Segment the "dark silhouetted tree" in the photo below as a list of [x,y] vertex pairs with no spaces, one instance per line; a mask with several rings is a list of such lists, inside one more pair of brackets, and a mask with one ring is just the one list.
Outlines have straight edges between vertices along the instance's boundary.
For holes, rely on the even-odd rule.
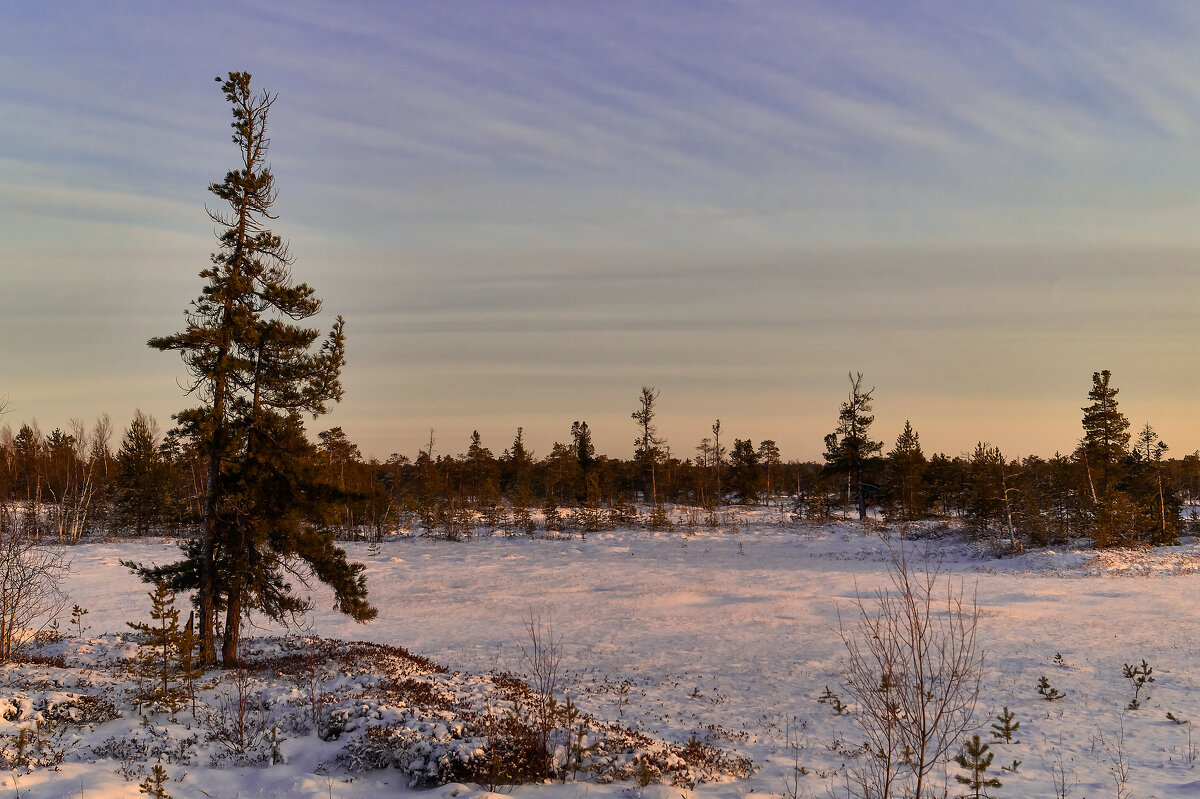
[[466,454],[466,459],[471,481],[471,495],[479,500],[484,489],[493,478],[495,464],[493,455],[490,449],[482,445],[480,435],[477,430],[472,433],[470,445]]
[[834,432],[826,436],[824,456],[829,474],[844,475],[847,481],[848,491],[853,490],[860,521],[865,520],[867,511],[866,484],[864,480],[864,474],[870,460],[882,450],[882,443],[870,440],[868,436],[870,426],[875,418],[871,414],[874,388],[864,391],[862,383],[863,373],[849,374],[850,390],[847,401],[842,404],[837,427]]
[[574,421],[571,429],[573,444],[580,468],[585,476],[591,472],[596,462],[596,455],[589,427],[586,421]]
[[630,417],[638,424],[640,432],[635,442],[635,463],[649,472],[651,493],[650,497],[653,504],[658,505],[656,466],[661,457],[660,447],[664,442],[657,434],[657,428],[654,423],[655,405],[660,392],[653,387],[642,386],[639,407]]
[[1139,432],[1127,462],[1127,470],[1121,486],[1142,509],[1139,516],[1149,529],[1135,531],[1135,537],[1152,544],[1168,544],[1176,542],[1180,531],[1180,514],[1182,503],[1174,487],[1164,479],[1164,468],[1163,457],[1169,448],[1147,422]]
[[894,449],[887,454],[887,471],[889,482],[891,502],[902,520],[910,521],[921,517],[925,509],[925,493],[924,479],[928,464],[921,447],[918,434],[912,427],[910,422],[906,420],[904,429],[897,437]]
[[506,482],[512,492],[516,492],[523,488],[528,489],[528,483],[532,476],[533,459],[534,453],[527,449],[524,443],[523,427],[518,427],[512,444],[505,454],[504,460],[507,474]]
[[[300,518],[297,514],[317,514],[319,500],[331,500],[333,492],[314,490],[320,482],[310,471],[315,454],[305,439],[300,414],[321,415],[342,396],[340,373],[344,358],[343,320],[339,317],[319,349],[313,349],[321,331],[297,325],[319,313],[321,303],[307,284],[293,282],[288,247],[268,226],[277,192],[268,159],[267,115],[276,97],[266,92],[253,92],[249,73],[235,72],[217,80],[232,109],[233,138],[241,163],[208,189],[226,206],[208,214],[217,227],[218,244],[209,267],[199,273],[206,285],[187,313],[185,331],[149,340],[154,349],[179,352],[192,378],[190,389],[203,403],[176,416],[180,427],[207,456],[201,535],[184,545],[185,559],[169,566],[138,568],[145,580],[163,579],[171,590],[196,590],[201,663],[215,662],[216,613],[222,606],[227,611],[221,655],[226,666],[236,665],[241,615],[256,607],[273,616],[298,609],[284,575],[296,568],[287,559],[301,559],[317,577],[334,587],[337,607],[363,622],[372,616],[360,567],[346,563],[344,553],[332,546],[332,532]],[[281,504],[302,497],[299,507]]]
[[1092,374],[1093,385],[1087,397],[1093,402],[1082,409],[1084,413],[1082,424],[1084,431],[1081,453],[1089,476],[1094,499],[1099,504],[1110,490],[1119,480],[1129,441],[1129,420],[1119,411],[1116,397],[1120,390],[1110,386],[1111,373],[1107,370]]
[[751,440],[736,439],[730,457],[729,479],[732,489],[742,504],[752,504],[757,502],[762,483],[762,473],[757,452]]
[[773,479],[781,463],[781,452],[775,441],[768,439],[760,442],[758,450],[759,461],[762,465],[766,484],[765,491],[766,504],[769,504],[776,484]]

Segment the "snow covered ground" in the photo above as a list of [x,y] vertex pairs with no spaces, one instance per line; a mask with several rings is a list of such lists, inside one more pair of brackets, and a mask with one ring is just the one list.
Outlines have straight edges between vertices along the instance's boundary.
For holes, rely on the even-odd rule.
[[[332,612],[328,595],[317,589],[309,632],[330,638],[367,640],[399,646],[463,672],[521,671],[525,621],[532,610],[561,635],[571,697],[584,711],[681,745],[693,735],[753,760],[758,771],[742,780],[697,785],[695,796],[724,799],[782,792],[798,761],[802,796],[841,796],[848,748],[859,741],[852,714],[837,715],[817,697],[839,689],[839,612],[850,619],[854,596],[886,585],[887,549],[882,539],[850,523],[813,527],[781,524],[776,514],[756,513],[718,530],[660,533],[632,530],[550,539],[492,537],[457,543],[400,535],[372,551],[365,545],[349,545],[351,557],[367,564],[370,590],[380,618],[360,626]],[[1128,797],[1200,797],[1200,656],[1200,547],[1195,542],[1150,552],[1035,551],[1017,558],[994,560],[950,535],[928,543],[980,601],[980,642],[987,652],[987,669],[976,719],[985,738],[993,715],[1006,705],[1017,714],[1020,743],[993,746],[1000,797],[1055,797],[1054,772],[1066,775],[1068,797],[1117,796],[1114,759],[1126,768]],[[409,792],[398,771],[314,774],[322,741],[291,740],[287,765],[211,768],[208,762],[168,765],[174,797],[366,797]],[[72,550],[71,600],[89,609],[87,635],[105,647],[149,612],[145,589],[118,562],[123,559],[164,562],[176,556],[173,542],[154,540],[83,545]],[[137,783],[122,778],[111,759],[86,762],[88,748],[137,722],[124,717],[79,734],[60,771],[39,770],[18,779],[21,797],[138,797]],[[568,782],[511,789],[521,799],[602,797],[639,794],[659,799],[690,794],[681,788]],[[1131,693],[1121,668],[1145,658],[1156,680],[1139,710],[1126,710]],[[483,789],[459,785],[432,789],[433,796],[476,797]],[[1049,703],[1036,692],[1041,675],[1066,697]],[[785,727],[802,728],[797,759],[787,745]],[[0,774],[0,796],[13,796],[13,776]],[[13,669],[0,673],[0,698],[15,678]],[[268,636],[282,631],[266,625],[250,634]],[[14,733],[17,724],[0,721],[0,733]],[[997,769],[1018,759],[1017,772]]]

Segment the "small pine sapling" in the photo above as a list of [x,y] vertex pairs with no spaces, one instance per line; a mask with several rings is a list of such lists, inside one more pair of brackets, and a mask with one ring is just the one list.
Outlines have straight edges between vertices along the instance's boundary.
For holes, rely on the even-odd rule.
[[143,690],[139,699],[175,714],[183,704],[183,691],[176,678],[177,657],[180,636],[179,623],[179,610],[174,606],[175,594],[167,589],[161,580],[156,582],[154,590],[148,593],[152,603],[150,617],[153,623],[128,623],[129,627],[142,634],[143,639],[139,646],[134,668],[139,678],[148,678],[151,686],[148,690]]
[[1155,682],[1155,678],[1152,675],[1153,669],[1143,657],[1139,665],[1132,665],[1127,663],[1123,665],[1123,676],[1129,681],[1132,692],[1132,696],[1127,706],[1128,710],[1136,710],[1140,708],[1142,701],[1148,701],[1150,696],[1141,697],[1142,690],[1150,683]]
[[1056,653],[1053,659],[1053,664],[1059,667],[1066,668],[1068,664],[1066,662],[1063,656],[1060,652],[1056,652]]
[[825,686],[825,692],[817,699],[818,703],[827,704],[832,708],[837,715],[841,715],[847,711],[847,706],[843,704],[838,695],[830,690],[829,686]]
[[1043,675],[1039,679],[1038,692],[1042,697],[1048,701],[1055,701],[1064,697],[1066,695],[1051,686],[1047,677]]
[[647,527],[652,531],[669,531],[673,529],[674,525],[664,505],[659,504],[654,504],[647,516]]
[[1014,759],[1010,765],[1002,765],[1000,770],[1010,772],[1017,773],[1022,761]]
[[139,793],[148,795],[152,799],[173,799],[165,790],[165,785],[170,781],[167,773],[161,764],[155,764],[148,775],[139,785]]
[[998,742],[1002,742],[1006,744],[1019,743],[1019,741],[1014,741],[1014,735],[1020,727],[1020,722],[1015,721],[1015,715],[1006,705],[1001,713],[996,715],[996,721],[991,726],[991,736]]
[[82,639],[83,634],[91,627],[83,623],[83,617],[89,613],[88,609],[84,608],[77,604],[74,604],[71,616],[71,626],[76,630],[77,639]]
[[572,779],[577,779],[578,772],[582,767],[583,759],[590,754],[596,744],[587,745],[586,725],[578,708],[573,703],[571,699],[567,697],[561,711],[563,725],[567,733],[567,759],[561,774],[561,782],[565,784],[568,770],[572,773]]
[[1002,787],[1001,781],[995,777],[988,776],[987,771],[991,766],[994,756],[988,744],[983,742],[977,733],[964,746],[963,751],[954,758],[954,762],[965,771],[969,772],[969,776],[955,775],[956,782],[969,788],[971,792],[964,795],[961,799],[988,799],[984,789]]
[[1166,718],[1171,721],[1177,725],[1183,725],[1189,723],[1189,719],[1183,719],[1178,716],[1169,710],[1166,714]]

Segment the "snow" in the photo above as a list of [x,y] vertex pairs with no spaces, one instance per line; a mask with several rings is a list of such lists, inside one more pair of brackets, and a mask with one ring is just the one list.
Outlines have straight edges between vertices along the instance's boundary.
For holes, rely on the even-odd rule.
[[[887,543],[852,522],[812,526],[784,524],[776,512],[755,511],[718,530],[699,528],[662,533],[634,530],[545,538],[482,537],[458,544],[419,536],[394,536],[375,549],[349,544],[351,558],[364,563],[379,619],[361,626],[333,612],[329,595],[318,588],[305,632],[331,638],[396,644],[463,674],[521,670],[526,621],[532,611],[561,636],[571,698],[583,711],[679,745],[694,735],[726,751],[750,757],[758,768],[750,777],[683,788],[587,782],[525,786],[504,791],[521,799],[568,799],[638,796],[648,799],[739,799],[783,793],[795,763],[785,737],[785,726],[802,726],[799,786],[806,796],[844,795],[845,752],[860,740],[851,714],[839,715],[816,699],[828,688],[839,692],[839,616],[850,620],[854,597],[886,586]],[[1065,770],[1071,797],[1114,796],[1114,758],[1127,765],[1130,796],[1178,797],[1199,795],[1200,658],[1196,620],[1200,615],[1200,545],[1194,540],[1160,550],[1094,552],[1081,546],[1032,551],[1016,558],[996,559],[952,534],[907,543],[939,554],[950,573],[977,594],[987,669],[976,719],[985,740],[992,717],[1005,705],[1017,714],[1020,743],[993,745],[995,768],[1019,759],[1018,772],[996,772],[1004,784],[995,796],[1054,797],[1054,768]],[[313,774],[314,764],[330,759],[337,746],[297,734],[283,742],[288,763],[270,766],[169,765],[174,797],[367,797],[410,792],[399,770]],[[72,549],[71,600],[87,608],[85,641],[72,644],[78,656],[103,660],[133,652],[134,638],[125,622],[145,620],[150,605],[145,589],[119,561],[167,562],[177,556],[171,540],[89,543]],[[117,775],[115,760],[81,761],[74,756],[112,736],[136,731],[140,721],[130,715],[82,730],[59,771],[40,769],[18,779],[21,797],[138,797],[137,783]],[[1139,710],[1125,710],[1132,692],[1121,668],[1146,658],[1156,678]],[[35,666],[0,673],[0,706],[21,701],[13,679],[33,675]],[[424,796],[482,799],[491,795],[478,786],[451,785],[419,792]],[[1050,703],[1036,693],[1042,675],[1066,697]],[[284,632],[260,621],[248,634],[264,637]],[[13,775],[0,774],[0,795],[13,795]],[[0,720],[0,733],[13,734],[19,723]],[[1167,711],[1194,723],[1177,724],[1165,718]]]

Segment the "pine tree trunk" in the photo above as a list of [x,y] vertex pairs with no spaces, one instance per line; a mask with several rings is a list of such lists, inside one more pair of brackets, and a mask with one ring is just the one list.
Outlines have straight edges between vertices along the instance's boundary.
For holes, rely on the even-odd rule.
[[866,504],[865,489],[863,481],[861,468],[856,472],[857,484],[857,501],[859,517],[860,522],[865,521],[866,517]]
[[238,664],[238,653],[240,630],[241,606],[241,599],[240,590],[231,587],[230,594],[227,604],[226,620],[222,645],[222,661],[225,668],[235,668]]
[[1167,529],[1165,519],[1165,504],[1161,473],[1158,477],[1158,482],[1160,505],[1160,512],[1162,523],[1162,530],[1163,542],[1166,543],[1167,533]]
[[214,432],[210,447],[201,536],[198,597],[200,630],[200,646],[199,659],[202,666],[209,667],[216,664],[214,632],[216,617],[215,601],[214,558],[214,546],[216,499],[215,493],[220,464],[220,445],[218,434]]

